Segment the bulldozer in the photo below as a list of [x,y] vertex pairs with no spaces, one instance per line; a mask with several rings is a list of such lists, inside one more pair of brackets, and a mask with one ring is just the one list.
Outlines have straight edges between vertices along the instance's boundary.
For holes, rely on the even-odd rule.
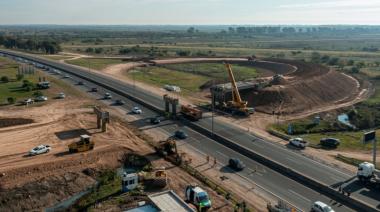
[[91,136],[87,135],[81,135],[80,138],[80,140],[76,142],[74,142],[68,145],[69,151],[71,153],[81,152],[88,151],[93,149],[95,144],[91,139]]
[[226,110],[238,115],[243,115],[247,116],[254,113],[254,108],[247,107],[248,102],[242,100],[238,89],[236,83],[231,66],[231,64],[225,63],[224,64],[227,69],[231,83],[232,96],[232,100],[227,102],[223,102],[223,106]]
[[181,110],[180,112],[187,118],[193,121],[196,121],[202,118],[202,116],[203,112],[200,110],[196,108],[191,105],[183,105],[181,106]]
[[159,141],[157,145],[154,147],[156,152],[161,156],[166,158],[178,165],[182,163],[182,159],[180,155],[178,153],[176,144],[176,140],[172,138],[168,138],[167,140]]

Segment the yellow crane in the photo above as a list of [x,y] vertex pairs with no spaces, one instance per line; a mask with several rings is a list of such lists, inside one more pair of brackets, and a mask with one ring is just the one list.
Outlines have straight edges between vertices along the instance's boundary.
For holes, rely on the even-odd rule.
[[233,112],[236,112],[240,114],[247,115],[251,114],[254,112],[254,108],[247,107],[248,102],[242,100],[238,89],[236,83],[231,66],[231,64],[226,63],[224,64],[227,69],[231,83],[232,97],[232,101],[227,101],[229,102],[225,103],[225,107]]

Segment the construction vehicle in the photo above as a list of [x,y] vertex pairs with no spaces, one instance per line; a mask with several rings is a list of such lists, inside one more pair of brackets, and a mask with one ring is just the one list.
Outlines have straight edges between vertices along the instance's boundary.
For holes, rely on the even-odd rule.
[[144,182],[145,185],[150,187],[153,188],[164,188],[167,186],[168,182],[168,178],[167,173],[164,167],[157,170],[153,172],[140,172],[139,175],[139,181]]
[[196,121],[202,118],[202,116],[203,112],[200,110],[191,105],[181,105],[181,109],[180,112],[187,118],[193,121]]
[[188,185],[185,190],[185,197],[187,202],[191,203],[197,207],[198,211],[202,212],[205,211],[206,211],[211,208],[211,201],[207,192],[198,186]]
[[357,176],[360,182],[369,183],[373,184],[376,188],[380,188],[380,173],[375,168],[374,164],[367,162],[362,162],[364,163],[360,163],[358,167]]
[[80,138],[80,140],[76,142],[74,142],[68,145],[69,151],[70,153],[81,152],[88,151],[93,149],[95,144],[90,138],[92,138],[88,135],[81,135]]
[[254,108],[247,107],[248,102],[241,99],[239,91],[237,87],[235,79],[232,71],[231,64],[225,63],[225,66],[227,69],[231,83],[232,96],[232,100],[227,102],[223,102],[223,107],[228,111],[238,115],[248,115],[254,113]]
[[168,159],[176,164],[181,164],[182,160],[179,154],[178,153],[176,144],[176,140],[170,137],[166,140],[162,141],[159,141],[157,145],[154,147],[156,151],[159,155],[164,157]]

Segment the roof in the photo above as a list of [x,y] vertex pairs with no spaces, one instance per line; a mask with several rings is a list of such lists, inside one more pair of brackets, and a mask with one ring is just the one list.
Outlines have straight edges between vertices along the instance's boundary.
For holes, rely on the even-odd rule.
[[179,212],[194,212],[194,210],[187,205],[180,197],[171,190],[153,194],[148,196],[152,201],[161,211],[166,212],[170,212],[174,211]]
[[196,187],[193,189],[195,193],[205,192],[204,191],[204,190],[199,187]]

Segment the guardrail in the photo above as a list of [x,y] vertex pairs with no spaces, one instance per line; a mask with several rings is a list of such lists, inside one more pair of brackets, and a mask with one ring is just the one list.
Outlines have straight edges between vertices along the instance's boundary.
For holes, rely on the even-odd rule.
[[[192,129],[208,137],[229,148],[234,150],[245,156],[261,163],[266,166],[311,188],[314,190],[318,191],[331,198],[343,203],[348,206],[356,210],[365,211],[377,211],[376,209],[365,203],[355,198],[351,198],[342,194],[336,190],[318,181],[300,173],[278,162],[272,160],[258,153],[246,148],[223,136],[213,133],[209,130],[201,126],[182,117],[179,117],[179,120]],[[89,77],[87,77],[69,70],[64,70],[64,71],[83,79],[87,80],[93,83],[101,86],[122,96],[124,96],[156,112],[160,114],[164,113],[162,109],[148,103],[127,93],[114,88],[104,83],[99,82]],[[10,52],[0,50],[0,53],[2,53],[17,57],[22,57],[35,62],[58,69],[62,69],[62,68],[42,58],[38,59],[25,55],[20,56],[20,55]],[[93,74],[93,73],[87,72]]]

